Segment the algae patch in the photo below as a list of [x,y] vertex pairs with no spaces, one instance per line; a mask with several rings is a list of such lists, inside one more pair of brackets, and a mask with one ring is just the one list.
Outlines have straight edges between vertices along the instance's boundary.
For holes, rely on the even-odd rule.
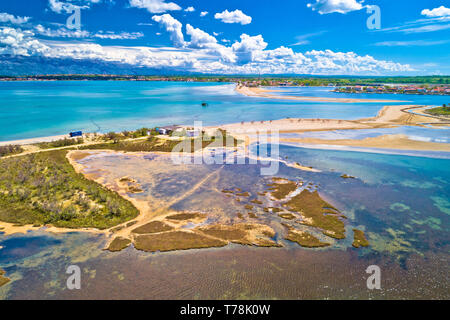
[[107,249],[108,250],[113,252],[120,251],[126,248],[131,244],[131,240],[126,238],[121,237],[117,237],[111,242]]
[[158,234],[149,234],[137,236],[134,244],[136,249],[149,252],[162,251],[160,252],[179,250],[196,249],[214,247],[221,247],[226,246],[228,242],[219,239],[206,236],[191,232],[183,231],[171,231]]
[[281,200],[285,198],[292,192],[296,190],[298,186],[296,182],[281,178],[272,178],[272,183],[266,185],[270,188],[267,190],[271,191],[271,195],[274,199],[279,200]]
[[[335,208],[321,198],[317,191],[312,192],[304,189],[301,193],[295,196],[284,205],[301,215],[303,219],[299,223],[309,226],[320,228],[325,235],[338,239],[345,239],[345,226],[343,221],[340,219],[345,217]],[[335,214],[329,214],[330,209],[335,211]]]
[[369,246],[369,242],[367,240],[363,231],[357,229],[353,229],[354,239],[352,245],[353,247],[357,248],[361,247],[359,246],[365,247]]
[[0,270],[0,287],[1,287],[11,281],[10,280],[10,279],[4,276],[5,275],[5,271],[1,269]]
[[298,243],[299,245],[303,247],[314,248],[330,246],[330,243],[323,242],[308,232],[304,231],[297,230],[290,226],[286,225],[284,226],[288,228],[288,233],[285,239],[294,242]]
[[174,228],[169,225],[168,225],[161,221],[152,221],[150,222],[137,228],[132,231],[132,232],[138,234],[145,234],[158,233],[173,230]]

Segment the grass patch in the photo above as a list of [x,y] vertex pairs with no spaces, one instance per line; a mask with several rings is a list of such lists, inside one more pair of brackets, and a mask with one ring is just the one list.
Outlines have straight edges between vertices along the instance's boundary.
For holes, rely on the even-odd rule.
[[0,269],[0,287],[1,287],[6,284],[10,281],[10,279],[4,276],[5,272],[4,270]]
[[446,116],[450,116],[450,107],[435,107],[437,108],[426,109],[425,108],[424,113],[428,113],[427,114],[439,116],[440,115]]
[[280,216],[278,217],[284,218],[282,219],[292,220],[296,218],[296,216],[290,213],[282,213],[278,215]]
[[198,213],[181,213],[172,215],[166,217],[166,219],[171,220],[181,221],[197,219],[202,219],[206,218],[206,215]]
[[[198,146],[202,149],[207,147],[215,142],[213,138],[211,141],[205,141],[201,138],[195,138],[180,140],[172,140],[159,138],[155,136],[150,136],[146,139],[134,140],[127,140],[113,139],[113,142],[108,142],[89,145],[81,146],[78,148],[81,150],[98,150],[104,149],[117,151],[134,152],[171,152],[182,143],[184,148],[179,152],[194,152],[196,147]],[[235,146],[239,143],[235,140]]]
[[197,249],[213,247],[221,247],[225,246],[229,243],[223,240],[212,238],[195,233],[183,231],[171,231],[162,233],[137,236],[134,244],[136,249],[148,252],[152,252],[161,251],[161,252],[179,250]]
[[339,218],[343,215],[339,213],[331,215],[327,215],[326,212],[329,212],[329,208],[335,209],[328,203],[321,198],[317,191],[311,192],[305,189],[299,194],[288,201],[285,205],[294,211],[299,213],[304,219],[301,223],[305,225],[316,227],[320,228],[325,235],[338,239],[345,239],[345,229],[344,222]]
[[273,178],[273,183],[266,185],[268,186],[272,196],[274,198],[277,200],[281,200],[297,189],[297,185],[294,181],[286,180],[279,178]]
[[321,247],[325,247],[330,245],[330,243],[323,242],[319,239],[309,233],[305,231],[300,231],[293,228],[287,225],[285,225],[288,229],[288,235],[284,238],[287,240],[298,243],[299,245],[303,247],[314,248]]
[[62,139],[49,142],[45,142],[37,143],[35,145],[42,149],[58,148],[61,147],[83,144],[84,142],[83,138],[79,138],[73,139],[66,138]]
[[352,244],[353,247],[357,248],[361,247],[359,246],[365,247],[369,246],[369,243],[365,236],[364,232],[360,230],[356,229],[353,229],[354,235],[354,240]]
[[147,234],[163,232],[173,230],[173,227],[170,226],[160,221],[153,221],[148,223],[133,230],[132,232],[138,234]]
[[131,244],[131,240],[126,238],[121,237],[117,237],[111,242],[108,248],[109,251],[115,252],[120,251],[126,248]]
[[25,150],[19,145],[7,145],[5,146],[0,146],[0,157],[8,156],[10,155],[19,154],[23,152]]
[[219,225],[214,225],[206,227],[197,229],[201,232],[207,235],[224,240],[232,241],[236,241],[238,240],[243,241],[247,234],[247,232],[238,228],[238,226],[234,225],[235,226]]
[[109,228],[134,218],[140,213],[131,203],[117,194],[77,173],[66,158],[67,150],[54,150],[0,160],[0,220],[10,223],[40,225],[50,224],[59,227],[75,228],[90,227],[101,229]]

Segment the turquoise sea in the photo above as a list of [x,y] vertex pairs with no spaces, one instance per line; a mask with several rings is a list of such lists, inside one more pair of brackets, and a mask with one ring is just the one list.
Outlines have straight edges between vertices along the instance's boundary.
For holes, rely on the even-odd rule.
[[[353,104],[286,101],[242,96],[234,91],[234,84],[165,82],[107,81],[50,81],[46,82],[0,82],[0,141],[6,141],[66,134],[71,131],[80,130],[87,132],[101,132],[130,130],[138,128],[172,124],[193,125],[193,121],[203,121],[203,125],[214,125],[244,121],[274,120],[289,117],[353,119],[375,116],[384,104],[377,103],[357,103]],[[414,104],[427,104],[440,105],[447,102],[448,96],[376,95],[371,94],[361,98],[407,100]],[[355,96],[330,92],[331,88],[283,88],[287,93],[311,96],[342,97]],[[201,106],[202,101],[210,105],[206,108]]]
[[[117,298],[146,299],[359,299],[450,299],[450,158],[447,154],[417,154],[413,155],[363,152],[352,150],[320,150],[291,145],[280,145],[280,158],[316,168],[321,172],[300,171],[282,164],[277,176],[313,184],[324,198],[348,217],[347,228],[355,227],[365,231],[370,247],[356,249],[351,246],[351,237],[326,249],[306,249],[294,244],[281,248],[260,248],[232,245],[219,249],[206,249],[152,254],[139,251],[131,247],[117,253],[103,251],[107,239],[101,236],[84,233],[51,234],[42,230],[8,236],[0,235],[0,266],[13,281],[0,288],[0,299],[34,298],[39,299],[113,299]],[[205,125],[250,120],[268,120],[289,117],[353,119],[374,116],[383,105],[372,103],[343,104],[288,102],[247,97],[236,94],[232,84],[148,82],[22,82],[18,83],[0,83],[0,141],[61,134],[74,129],[107,131],[173,123],[188,124],[201,119]],[[389,133],[405,134],[416,139],[445,143],[449,141],[449,129],[403,127],[393,129],[342,131],[309,134],[328,139],[349,137],[358,139]],[[263,180],[258,165],[226,165],[215,180],[220,190],[230,184],[254,192]],[[190,168],[191,174],[174,172],[157,181],[162,197],[166,191],[188,188],[206,172],[217,169],[217,165]],[[84,160],[107,169],[116,167],[123,171],[133,167],[144,176],[153,174],[143,164],[124,155]],[[205,205],[213,207],[224,205],[209,184],[175,206],[183,210]],[[430,96],[370,95],[371,98],[408,100],[418,104],[439,104],[447,97]],[[73,263],[82,268],[82,290],[66,289],[66,268]],[[366,286],[366,267],[374,264],[380,266],[382,274],[382,290],[369,290]],[[327,88],[286,88],[307,95],[344,96],[326,92]],[[200,107],[203,100],[210,104],[207,108]],[[342,179],[344,173],[355,179]],[[173,181],[185,182],[174,185]]]

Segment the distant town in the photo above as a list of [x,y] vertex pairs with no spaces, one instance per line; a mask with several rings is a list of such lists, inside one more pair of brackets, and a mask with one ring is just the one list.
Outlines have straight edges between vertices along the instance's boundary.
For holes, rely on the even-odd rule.
[[271,86],[275,87],[284,86],[322,86],[335,87],[334,92],[351,93],[388,93],[450,95],[450,76],[424,76],[406,77],[402,76],[396,77],[369,77],[329,76],[325,77],[319,76],[270,76],[266,75],[260,76],[210,76],[206,75],[190,76],[159,76],[137,75],[69,75],[40,75],[18,76],[4,76],[0,75],[0,81],[109,81],[168,81],[191,82],[222,82],[235,83],[241,86],[252,87]]
[[406,94],[415,94],[438,95],[450,95],[450,86],[438,85],[420,85],[422,86],[414,85],[376,85],[371,86],[352,86],[338,87],[332,91],[334,92],[345,93],[383,93]]

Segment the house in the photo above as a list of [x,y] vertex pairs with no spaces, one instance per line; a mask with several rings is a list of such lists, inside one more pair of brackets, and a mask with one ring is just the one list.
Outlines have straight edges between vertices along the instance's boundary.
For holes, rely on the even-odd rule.
[[172,132],[176,131],[182,127],[175,125],[171,125],[169,126],[168,126],[156,128],[155,129],[159,134],[164,135],[170,135]]

